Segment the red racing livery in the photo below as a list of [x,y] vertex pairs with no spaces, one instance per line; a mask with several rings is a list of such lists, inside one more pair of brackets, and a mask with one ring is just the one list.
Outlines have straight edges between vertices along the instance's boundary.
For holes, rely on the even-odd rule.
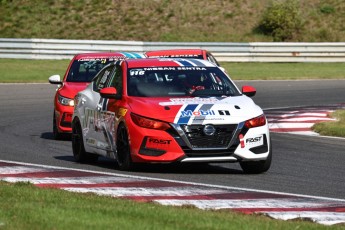
[[62,80],[61,80],[59,75],[54,75],[49,78],[49,83],[58,85],[54,99],[53,128],[54,139],[60,139],[64,137],[64,134],[68,134],[72,132],[71,126],[72,116],[74,107],[74,103],[73,99],[78,92],[86,88],[87,84],[89,84],[98,71],[111,62],[128,58],[140,58],[145,57],[141,54],[121,52],[108,52],[104,53],[84,53],[75,55],[70,62],[68,67]]
[[272,154],[269,130],[266,119],[261,108],[255,104],[250,97],[255,95],[255,89],[250,86],[244,86],[241,92],[223,70],[214,64],[204,60],[196,59],[149,59],[130,59],[111,64],[102,69],[86,89],[78,93],[75,99],[75,109],[73,114],[72,131],[72,144],[74,157],[78,161],[96,160],[99,155],[116,159],[120,169],[125,170],[132,170],[137,163],[203,162],[239,162],[243,170],[248,173],[259,173],[267,171],[270,167]]
[[174,58],[195,59],[200,59],[207,60],[213,63],[218,66],[220,66],[218,62],[215,58],[209,51],[202,49],[172,49],[170,50],[164,50],[148,51],[144,54],[148,57],[153,58]]

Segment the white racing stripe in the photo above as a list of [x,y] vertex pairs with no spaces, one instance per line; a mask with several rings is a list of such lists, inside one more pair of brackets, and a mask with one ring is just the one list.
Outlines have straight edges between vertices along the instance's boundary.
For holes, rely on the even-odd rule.
[[298,122],[309,121],[336,121],[336,119],[332,118],[315,117],[295,117],[293,118],[280,118],[282,119],[267,118],[268,122],[279,122],[294,121]]
[[62,188],[65,190],[75,192],[86,193],[90,192],[95,193],[101,195],[107,195],[116,197],[127,196],[182,196],[199,195],[216,194],[220,194],[224,193],[224,190],[208,188],[208,189],[200,187],[192,186],[184,186],[182,187],[160,187],[152,188],[134,187],[118,188],[120,187],[102,188]]
[[276,219],[286,220],[301,219],[309,219],[315,222],[326,225],[331,225],[343,223],[345,220],[345,213],[343,212],[328,212],[300,211],[298,212],[262,212],[266,215]]
[[320,117],[328,117],[328,113],[287,113],[289,114],[285,113],[280,114],[282,115],[272,114],[265,114],[266,116],[271,117],[271,116],[275,118],[280,118],[297,117],[315,117],[313,118]]
[[4,167],[0,167],[0,175],[5,174],[15,174],[30,173],[41,172],[45,172],[58,171],[55,169],[56,170],[45,168],[37,167],[19,166],[2,166]]
[[283,123],[268,123],[268,125],[270,129],[275,128],[310,128],[315,124],[313,123],[287,123],[281,122]]
[[154,200],[154,201],[163,205],[170,205],[177,206],[192,205],[198,208],[203,209],[223,209],[256,208],[256,209],[263,208],[318,208],[327,207],[334,204],[329,202],[325,201],[311,199],[295,198],[281,198],[279,199],[249,199],[231,200],[227,199],[207,200],[179,200],[175,199],[167,200]]
[[81,177],[83,178],[78,177],[64,178],[66,177],[58,178],[38,178],[16,177],[5,177],[0,179],[2,180],[13,183],[18,182],[29,182],[35,184],[88,184],[94,184],[105,183],[132,182],[136,182],[147,181],[145,180],[141,180],[133,178],[117,177],[105,176],[101,176],[95,177],[97,176],[93,177]]
[[313,136],[320,136],[320,134],[312,131],[298,131],[294,132],[287,132],[290,134],[302,135]]
[[270,131],[275,132],[282,132],[287,133],[313,136],[321,136],[317,133],[312,131],[311,128],[314,124],[319,122],[336,121],[337,119],[329,117],[331,113],[338,109],[345,109],[345,104],[337,104],[335,105],[321,106],[309,107],[291,108],[287,107],[278,109],[279,108],[269,109],[265,110],[265,114],[269,124]]

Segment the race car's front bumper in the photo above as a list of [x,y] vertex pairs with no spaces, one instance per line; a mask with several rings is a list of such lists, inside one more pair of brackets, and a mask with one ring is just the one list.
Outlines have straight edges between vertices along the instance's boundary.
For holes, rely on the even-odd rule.
[[[197,138],[189,133],[187,134],[180,125],[174,125],[175,132],[169,132],[157,130],[138,130],[137,134],[143,134],[131,139],[132,149],[132,157],[135,162],[197,162],[229,162],[265,160],[268,156],[271,143],[267,124],[263,126],[247,129],[242,123],[237,125],[222,127],[222,133],[215,137],[216,140],[212,140],[213,137],[207,137],[203,136]],[[199,127],[193,127],[198,131]],[[195,139],[200,138],[200,140]]]

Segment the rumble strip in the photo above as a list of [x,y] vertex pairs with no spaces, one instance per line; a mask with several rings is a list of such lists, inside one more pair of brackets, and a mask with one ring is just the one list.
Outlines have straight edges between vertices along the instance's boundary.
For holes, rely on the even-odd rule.
[[29,182],[39,187],[43,187],[57,188],[69,191],[83,193],[91,192],[96,194],[122,198],[132,199],[137,201],[154,202],[164,205],[172,205],[177,206],[188,205],[192,205],[205,210],[214,210],[225,209],[250,214],[260,213],[278,219],[286,220],[299,218],[304,219],[309,219],[320,224],[329,225],[345,223],[345,200],[321,197],[305,196],[293,194],[256,190],[222,186],[215,186],[203,184],[176,182],[175,181],[133,176],[111,173],[103,173],[99,172],[47,166],[0,160],[0,180],[14,183],[17,182]]

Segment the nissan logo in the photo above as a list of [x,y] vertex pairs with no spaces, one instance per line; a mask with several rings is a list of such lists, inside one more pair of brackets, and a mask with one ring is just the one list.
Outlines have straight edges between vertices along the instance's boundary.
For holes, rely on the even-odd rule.
[[215,134],[216,130],[214,126],[212,125],[205,125],[203,130],[204,134],[210,136]]

